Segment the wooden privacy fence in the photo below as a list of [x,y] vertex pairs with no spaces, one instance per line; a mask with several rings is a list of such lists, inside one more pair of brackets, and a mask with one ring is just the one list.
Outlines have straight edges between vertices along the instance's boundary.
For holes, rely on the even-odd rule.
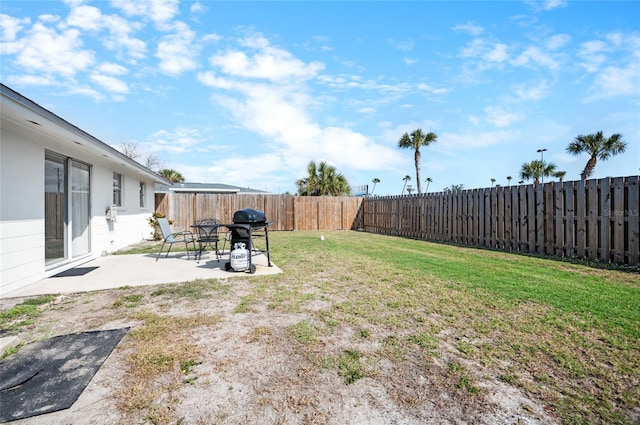
[[234,212],[241,209],[250,208],[263,211],[268,220],[273,222],[269,230],[345,230],[352,229],[363,199],[356,197],[306,197],[291,195],[253,194],[221,194],[199,193],[156,193],[156,212],[163,214],[174,222],[174,229],[187,229],[197,220],[205,218],[217,218],[223,223],[232,223]]
[[468,190],[457,192],[371,198],[364,199],[357,226],[369,232],[519,252],[544,254],[565,257],[587,258],[591,260],[624,264],[639,265],[640,225],[639,176],[582,181],[556,182],[537,185],[526,185]]

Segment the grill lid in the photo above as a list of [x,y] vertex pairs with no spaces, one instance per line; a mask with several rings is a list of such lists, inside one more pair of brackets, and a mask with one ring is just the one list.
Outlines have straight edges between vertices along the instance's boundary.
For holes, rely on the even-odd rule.
[[248,208],[236,211],[233,216],[233,224],[252,224],[265,223],[266,221],[264,212],[253,209]]

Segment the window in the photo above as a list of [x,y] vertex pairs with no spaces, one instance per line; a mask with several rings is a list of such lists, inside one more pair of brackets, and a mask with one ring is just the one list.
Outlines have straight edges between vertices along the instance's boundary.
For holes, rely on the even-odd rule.
[[122,175],[118,173],[114,172],[113,175],[113,204],[117,206],[122,206]]
[[144,182],[140,182],[139,190],[140,202],[140,208],[145,208],[146,204],[146,186]]

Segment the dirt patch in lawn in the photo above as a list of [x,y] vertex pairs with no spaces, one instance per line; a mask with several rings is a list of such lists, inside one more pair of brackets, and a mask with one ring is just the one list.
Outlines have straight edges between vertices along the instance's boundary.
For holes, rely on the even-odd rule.
[[[497,378],[497,372],[459,355],[446,344],[446,328],[441,329],[439,340],[397,335],[382,326],[361,326],[357,323],[322,320],[324,311],[330,311],[336,307],[328,300],[309,297],[304,306],[288,311],[261,300],[253,279],[235,278],[226,281],[203,282],[122,289],[57,297],[39,307],[39,316],[30,324],[14,327],[14,333],[24,342],[75,332],[130,326],[130,330],[71,409],[13,422],[33,424],[69,423],[80,424],[148,423],[159,424],[389,424],[460,423],[497,424],[551,424],[559,421],[543,405],[520,390]],[[2,299],[0,306],[4,311],[25,300],[19,299]],[[435,316],[423,320],[439,320]]]

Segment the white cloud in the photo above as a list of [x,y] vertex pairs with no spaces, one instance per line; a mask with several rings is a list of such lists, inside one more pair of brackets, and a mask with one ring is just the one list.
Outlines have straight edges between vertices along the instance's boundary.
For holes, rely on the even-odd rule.
[[529,4],[534,10],[539,11],[547,11],[567,6],[567,0],[525,0],[525,3]]
[[38,22],[29,31],[23,42],[23,49],[18,52],[16,63],[30,71],[38,71],[47,74],[56,73],[66,77],[71,77],[79,71],[87,69],[94,61],[94,55],[91,51],[82,49],[82,42],[79,30],[69,29],[58,33]]
[[128,72],[126,68],[118,64],[105,62],[101,64],[98,68],[101,72],[108,74],[115,75],[123,75],[127,73]]
[[614,32],[605,35],[604,40],[593,40],[583,43],[578,55],[583,61],[579,64],[595,76],[594,82],[583,101],[588,102],[599,99],[611,98],[621,96],[640,96],[640,35],[633,33]]
[[549,86],[548,81],[544,80],[539,83],[535,85],[525,86],[527,85],[517,85],[514,90],[514,92],[518,99],[527,101],[530,100],[539,100],[547,96],[549,92]]
[[593,89],[597,92],[587,98],[587,100],[591,100],[599,98],[610,98],[620,96],[640,96],[640,61],[637,62],[623,67],[618,67],[612,66],[604,68],[600,74],[596,78]]
[[125,82],[117,78],[110,76],[93,72],[89,77],[93,81],[100,86],[110,92],[115,93],[124,94],[129,93],[129,88]]
[[[306,63],[294,57],[289,52],[273,47],[261,36],[244,38],[242,44],[256,50],[251,56],[240,50],[229,50],[211,58],[211,64],[216,70],[198,74],[199,81],[205,85],[227,91],[226,95],[215,95],[214,99],[232,114],[240,125],[246,129],[270,140],[275,153],[282,152],[289,167],[304,167],[310,159],[325,160],[338,168],[345,167],[352,169],[384,169],[400,158],[397,151],[375,143],[364,136],[347,128],[333,127],[320,127],[309,114],[313,100],[305,93],[309,90],[304,84],[305,79],[313,78],[322,65],[314,63]],[[341,77],[339,84],[350,84],[347,80]],[[370,109],[363,109],[359,112],[370,112]],[[248,78],[256,79],[259,83],[254,82]],[[355,79],[352,83],[362,84]]]
[[201,3],[202,2],[197,1],[196,2],[192,4],[190,8],[190,12],[193,14],[201,14],[205,13],[210,9]]
[[427,84],[423,83],[419,83],[415,88],[421,91],[425,91],[434,94],[444,94],[448,92],[449,90],[445,88],[435,88]]
[[544,0],[543,3],[542,1],[544,10],[551,10],[556,8],[565,7],[566,7],[568,1],[564,0]]
[[165,152],[173,154],[181,154],[191,150],[205,142],[206,138],[202,136],[199,130],[194,128],[179,127],[173,133],[166,130],[160,130],[154,133],[150,137],[150,146],[152,146],[154,151]]
[[126,0],[111,0],[112,6],[120,9],[126,14],[130,16],[141,16],[154,22],[157,28],[163,31],[171,30],[171,22],[178,13],[179,0],[138,0],[134,1]]
[[92,6],[82,5],[71,9],[70,13],[66,20],[68,25],[75,26],[86,31],[98,31],[102,29],[103,25],[103,17],[101,11],[97,8]]
[[269,80],[275,82],[283,82],[293,79],[308,79],[315,76],[319,71],[323,69],[324,65],[318,62],[313,62],[306,64],[283,49],[272,47],[266,39],[260,35],[242,39],[242,45],[257,51],[251,56],[239,50],[232,50],[212,56],[209,62],[214,67],[220,68],[220,70],[231,77],[253,78]]
[[196,60],[200,50],[199,46],[195,41],[195,34],[185,23],[179,22],[175,24],[176,33],[162,37],[158,45],[156,55],[160,60],[160,67],[161,71],[167,74],[175,76],[187,71],[194,70],[198,64]]
[[506,111],[499,107],[488,107],[484,109],[485,115],[485,119],[490,123],[496,127],[505,127],[511,125],[511,124],[520,120],[521,116],[518,114]]
[[417,61],[416,59],[408,58],[403,58],[403,62],[407,65],[412,65],[416,63],[417,63]]
[[291,79],[307,79],[314,76],[325,66],[317,61],[307,64],[296,58],[285,50],[270,46],[267,40],[260,35],[252,37],[248,37],[242,40],[243,45],[257,51],[251,56],[239,50],[230,50],[215,55],[210,58],[210,64],[232,77],[255,78],[264,79],[279,82]]
[[122,48],[126,51],[128,55],[135,59],[141,59],[145,57],[147,48],[146,43],[142,40],[131,35],[142,27],[140,24],[132,23],[116,15],[110,15],[105,17],[104,22],[105,27],[108,28],[110,35],[103,40],[103,44],[109,49],[117,51]]
[[564,34],[558,34],[552,36],[548,38],[545,44],[549,50],[557,50],[563,47],[568,44],[571,40],[571,36]]
[[[4,14],[0,14],[0,40],[2,43],[3,48],[5,43],[15,41],[18,33],[24,29],[26,25],[30,24],[30,18],[15,18],[11,16]],[[4,52],[4,48],[2,49]]]
[[464,58],[469,58],[482,59],[484,62],[480,64],[481,69],[493,66],[495,64],[499,64],[508,60],[508,47],[506,44],[493,42],[488,42],[480,38],[476,38],[469,43],[460,51],[460,55]]
[[490,62],[505,62],[508,58],[507,45],[499,43],[496,43],[490,51],[486,52],[483,56],[483,58]]
[[474,36],[478,36],[484,32],[484,28],[471,22],[466,22],[468,23],[455,25],[452,29],[453,31],[460,32],[464,32]]
[[390,40],[389,38],[388,43],[395,47],[397,49],[405,51],[409,51],[413,50],[414,44],[415,44],[413,40],[407,40],[399,41],[391,39]]
[[86,32],[87,31],[97,33],[107,30],[110,34],[107,36],[100,35],[102,44],[110,50],[119,51],[123,49],[134,59],[139,59],[144,57],[146,52],[146,46],[145,42],[132,36],[133,33],[141,27],[140,24],[129,22],[117,15],[103,15],[100,9],[91,6],[81,5],[77,5],[72,8],[70,13],[66,20],[66,24],[70,26],[79,28]]
[[580,49],[577,54],[582,60],[579,64],[589,72],[592,73],[597,71],[606,60],[607,43],[600,40],[592,40],[581,44]]
[[546,53],[539,48],[534,46],[533,46],[526,49],[516,58],[511,62],[515,66],[519,66],[540,65],[548,68],[552,70],[557,70],[559,66],[558,62],[550,55]]

